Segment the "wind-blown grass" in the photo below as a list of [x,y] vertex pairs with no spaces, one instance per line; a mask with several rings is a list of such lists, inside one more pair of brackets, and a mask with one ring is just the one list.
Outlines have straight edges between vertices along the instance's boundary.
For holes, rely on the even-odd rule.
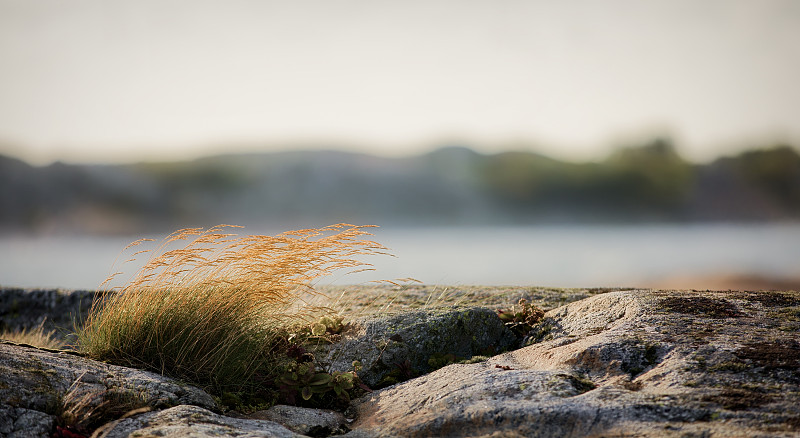
[[[384,253],[385,247],[364,238],[367,227],[340,224],[327,227],[287,232],[275,236],[253,235],[240,237],[222,230],[233,227],[224,225],[209,229],[195,228],[180,230],[167,237],[133,279],[122,287],[109,290],[93,304],[83,329],[78,334],[78,346],[88,356],[118,364],[149,369],[219,391],[240,388],[258,375],[269,372],[290,328],[318,315],[320,309],[305,303],[303,297],[315,295],[312,282],[337,270],[369,267],[367,263],[357,260],[359,256]],[[182,241],[188,242],[182,248],[169,249]]]

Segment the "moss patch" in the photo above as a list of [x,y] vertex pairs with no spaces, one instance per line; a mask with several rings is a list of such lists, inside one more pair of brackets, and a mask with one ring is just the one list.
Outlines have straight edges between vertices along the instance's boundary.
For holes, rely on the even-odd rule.
[[764,291],[760,292],[752,292],[746,295],[745,299],[758,302],[766,307],[783,307],[800,305],[800,297],[794,296],[787,293],[772,291]]
[[750,361],[756,366],[763,367],[768,370],[777,369],[796,369],[800,368],[800,343],[794,340],[777,340],[768,342],[756,343],[750,343],[735,352],[736,356],[743,360]]
[[597,388],[597,385],[583,375],[568,375],[567,377],[571,385],[581,394],[592,390]]
[[735,304],[728,300],[705,297],[670,297],[660,300],[659,307],[670,312],[704,316],[712,318],[736,318],[744,316]]
[[718,394],[706,396],[701,400],[718,404],[725,409],[735,411],[745,410],[762,406],[771,402],[772,398],[768,395],[760,392],[729,388],[724,390]]

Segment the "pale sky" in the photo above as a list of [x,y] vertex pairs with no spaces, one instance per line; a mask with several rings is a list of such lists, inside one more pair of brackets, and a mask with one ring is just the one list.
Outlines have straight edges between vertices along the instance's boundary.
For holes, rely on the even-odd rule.
[[40,164],[55,160],[93,162],[191,158],[204,154],[241,151],[230,144],[268,145],[265,150],[293,145],[338,145],[379,154],[397,155],[425,151],[443,140],[460,139],[487,153],[523,143],[545,154],[568,159],[601,158],[616,141],[670,134],[686,157],[701,160],[768,141],[800,142],[800,1],[756,0],[453,1],[407,0],[206,1],[202,0],[0,0],[0,151]]

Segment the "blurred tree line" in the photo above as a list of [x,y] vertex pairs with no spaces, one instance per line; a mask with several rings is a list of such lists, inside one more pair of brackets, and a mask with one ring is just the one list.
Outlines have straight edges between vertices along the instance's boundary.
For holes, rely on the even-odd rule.
[[557,215],[568,218],[578,213],[589,220],[616,220],[635,219],[678,220],[685,215],[681,210],[691,193],[697,168],[678,156],[670,141],[659,139],[647,145],[619,149],[604,161],[594,163],[566,163],[531,154],[510,152],[487,158],[484,172],[487,188],[508,208],[514,209],[517,214],[528,216]]
[[484,156],[464,147],[447,147],[416,157],[388,158],[334,151],[304,151],[210,157],[193,161],[100,166],[54,164],[36,168],[14,158],[0,156],[0,229],[11,231],[51,231],[121,233],[159,232],[183,226],[206,226],[224,222],[260,226],[317,226],[339,221],[407,225],[666,222],[800,220],[800,155],[789,144],[757,149],[704,164],[693,164],[681,158],[671,140],[660,138],[641,145],[619,148],[601,162],[565,162],[530,152],[512,151]]

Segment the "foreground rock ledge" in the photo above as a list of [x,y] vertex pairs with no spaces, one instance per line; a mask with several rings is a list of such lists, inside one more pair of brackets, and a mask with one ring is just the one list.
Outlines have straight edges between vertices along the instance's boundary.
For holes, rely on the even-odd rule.
[[774,292],[736,293],[629,291],[608,293],[588,298],[548,312],[543,322],[533,330],[536,343],[477,364],[451,366],[356,400],[352,407],[358,419],[350,436],[481,436],[485,435],[550,437],[617,436],[718,436],[723,437],[800,436],[800,307],[800,294]]
[[[603,293],[551,310],[527,338],[529,345],[475,364],[456,364],[361,397],[352,403],[348,415],[354,419],[345,437],[414,436],[509,436],[556,437],[613,436],[640,437],[800,437],[800,295],[796,292],[717,292],[633,290]],[[52,427],[54,404],[79,377],[87,385],[142,388],[152,410],[111,423],[104,430],[107,436],[302,436],[268,420],[237,419],[216,415],[213,400],[197,388],[188,387],[150,373],[98,363],[78,356],[4,344],[0,348],[0,436],[47,436]]]

